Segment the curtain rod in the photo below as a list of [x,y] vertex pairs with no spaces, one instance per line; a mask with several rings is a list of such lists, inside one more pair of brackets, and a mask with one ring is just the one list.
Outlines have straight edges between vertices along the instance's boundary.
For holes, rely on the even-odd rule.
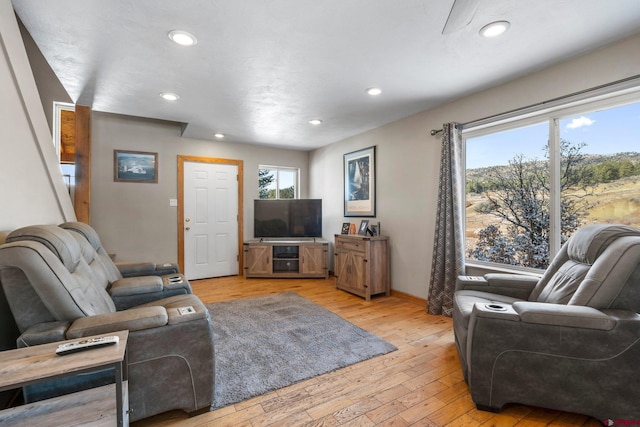
[[[459,124],[462,128],[484,124],[490,121],[495,121],[501,119],[505,119],[524,114],[528,112],[534,111],[543,107],[552,107],[562,102],[565,102],[572,98],[582,98],[586,95],[595,96],[601,94],[600,92],[609,91],[612,89],[621,90],[631,88],[640,85],[640,75],[635,75],[630,77],[609,83],[601,85],[538,103],[501,113],[489,116],[465,123]],[[432,129],[430,133],[432,137],[439,133],[443,132],[443,129]]]

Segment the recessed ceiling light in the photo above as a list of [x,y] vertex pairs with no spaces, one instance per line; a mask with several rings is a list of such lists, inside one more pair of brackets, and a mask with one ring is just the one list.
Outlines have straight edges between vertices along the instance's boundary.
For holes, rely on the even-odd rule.
[[197,40],[195,36],[187,32],[178,30],[173,30],[168,33],[168,37],[174,42],[180,45],[185,46],[191,46],[196,44]]
[[180,98],[177,94],[165,92],[166,93],[161,93],[160,96],[164,99],[168,101],[175,101],[179,99]]
[[309,120],[309,123],[316,126],[322,124],[322,120],[318,119],[311,119],[313,120]]
[[374,87],[366,89],[366,93],[372,96],[376,96],[381,94],[382,90],[379,88]]
[[487,38],[495,37],[501,35],[509,29],[510,25],[509,21],[498,21],[487,24],[480,31],[480,35]]
[[214,134],[214,137],[220,139],[224,138],[225,136],[225,135],[221,133],[218,133]]

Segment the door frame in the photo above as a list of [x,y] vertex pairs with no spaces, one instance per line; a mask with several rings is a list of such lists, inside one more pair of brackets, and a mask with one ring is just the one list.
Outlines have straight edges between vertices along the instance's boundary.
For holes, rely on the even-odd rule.
[[236,165],[238,169],[238,173],[237,177],[238,183],[238,204],[237,208],[238,214],[238,276],[241,276],[243,271],[243,258],[241,255],[243,247],[243,160],[205,157],[182,155],[177,155],[178,206],[178,218],[177,222],[178,232],[178,264],[181,270],[184,271],[184,173],[184,162],[213,163],[231,165]]

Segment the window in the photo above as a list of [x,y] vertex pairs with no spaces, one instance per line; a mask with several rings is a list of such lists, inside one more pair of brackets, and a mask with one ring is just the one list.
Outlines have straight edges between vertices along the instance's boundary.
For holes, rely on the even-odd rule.
[[53,102],[54,113],[53,128],[53,142],[59,157],[59,161],[64,180],[70,195],[73,204],[75,197],[75,109],[73,104],[58,102]]
[[466,144],[466,217],[465,242],[467,258],[475,262],[486,262],[538,269],[546,268],[563,243],[581,226],[592,223],[620,223],[640,228],[640,102],[633,103],[613,106],[611,99],[605,104],[558,109],[543,116],[532,117],[475,131],[464,132]]
[[297,168],[270,166],[260,165],[258,172],[258,186],[260,199],[290,199],[299,198],[298,189],[298,174],[299,170]]

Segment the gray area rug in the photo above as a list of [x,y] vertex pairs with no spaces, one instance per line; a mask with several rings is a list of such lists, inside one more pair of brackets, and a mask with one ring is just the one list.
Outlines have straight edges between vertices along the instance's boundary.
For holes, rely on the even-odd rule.
[[293,292],[209,304],[207,306],[211,315],[215,342],[215,400],[212,408],[223,407],[267,392],[383,354],[396,350],[395,346],[354,325],[333,313]]

